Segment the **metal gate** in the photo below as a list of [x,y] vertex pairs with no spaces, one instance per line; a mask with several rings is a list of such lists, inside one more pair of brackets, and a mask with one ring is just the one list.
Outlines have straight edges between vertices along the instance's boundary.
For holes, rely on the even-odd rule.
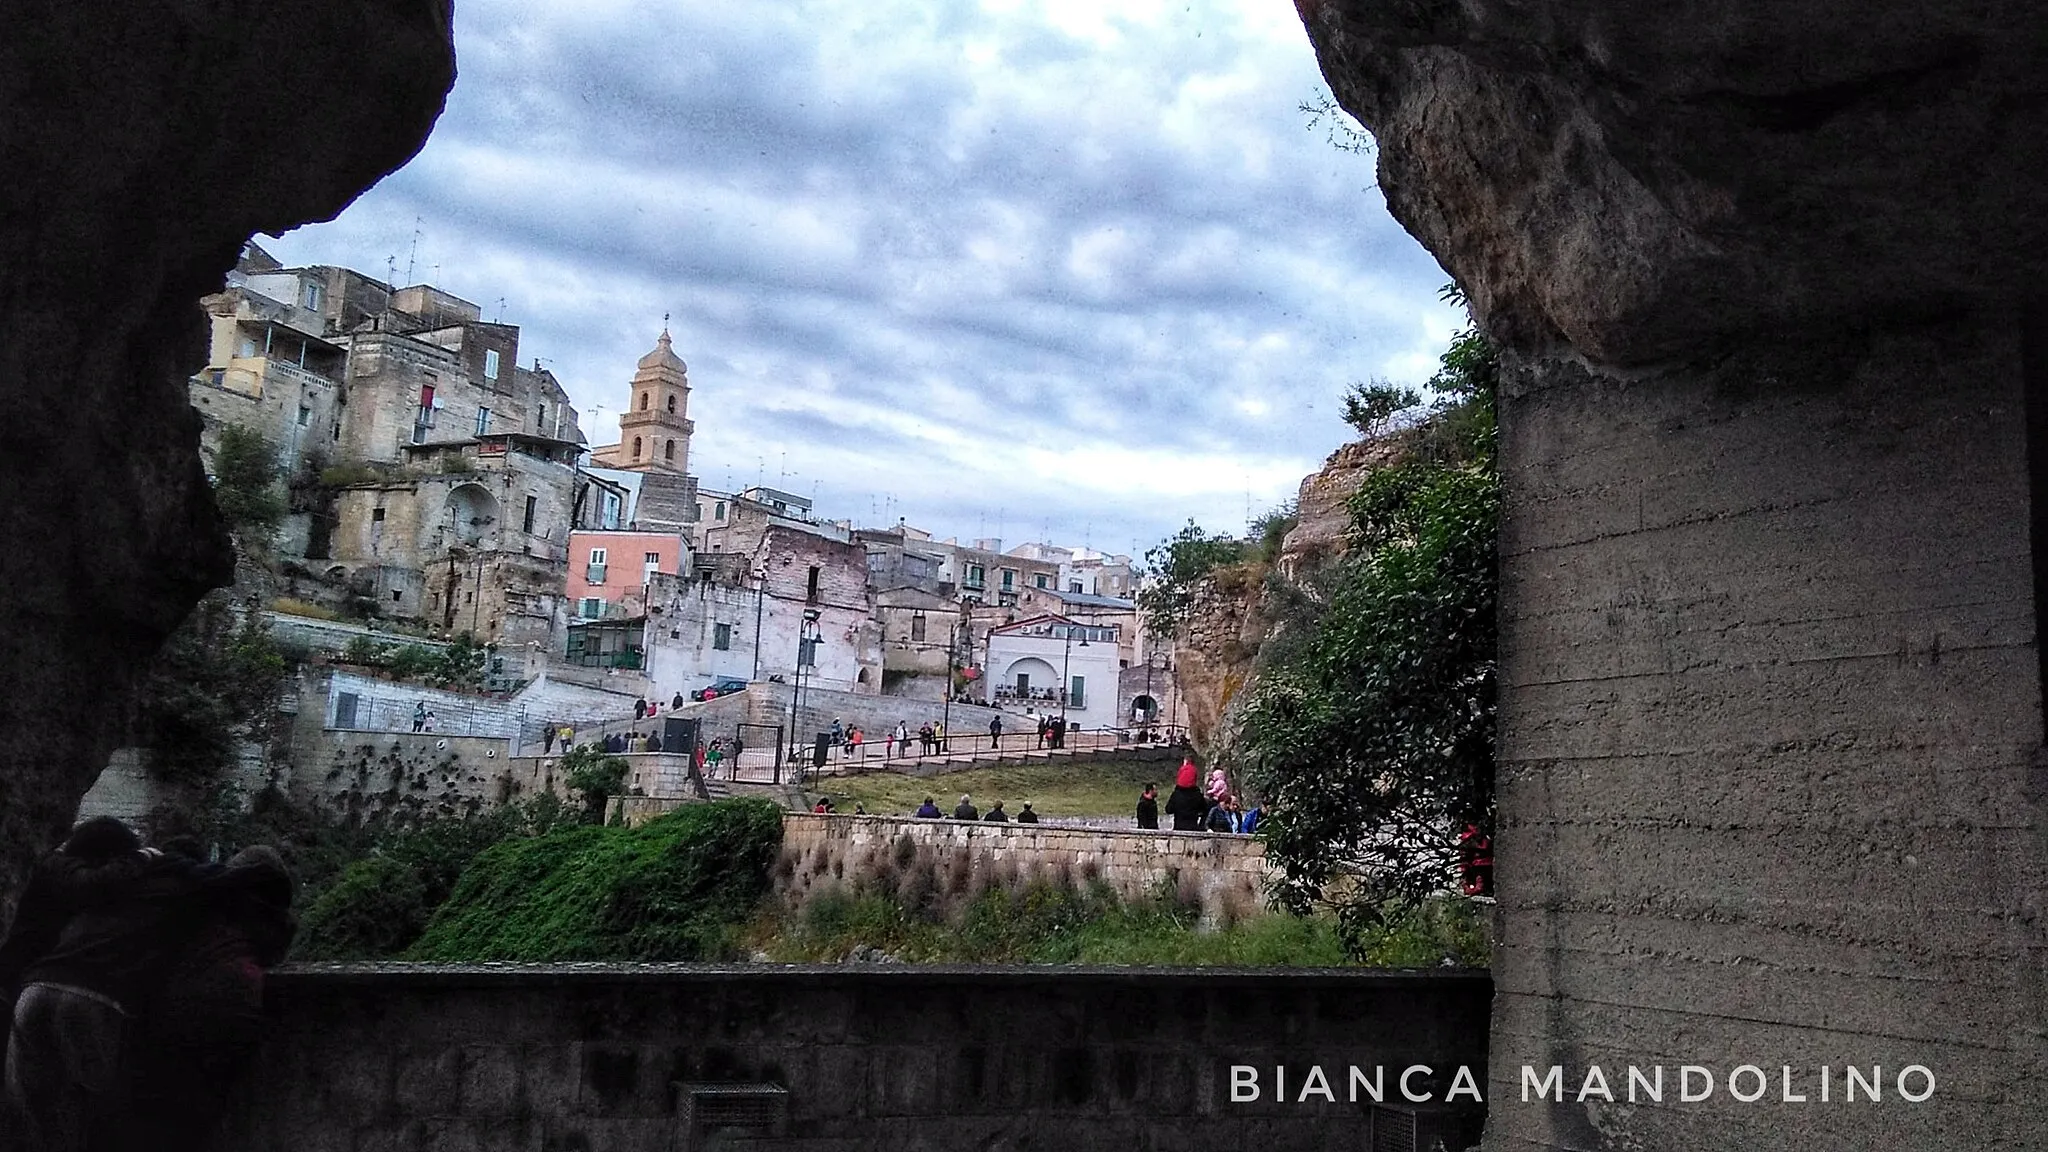
[[730,739],[737,754],[728,757],[728,779],[742,779],[749,773],[757,775],[765,770],[771,783],[780,784],[782,779],[784,728],[780,725],[753,723],[738,723]]

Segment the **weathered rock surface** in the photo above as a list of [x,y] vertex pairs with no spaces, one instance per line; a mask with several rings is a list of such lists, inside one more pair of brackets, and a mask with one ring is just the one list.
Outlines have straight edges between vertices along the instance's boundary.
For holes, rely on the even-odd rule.
[[1288,574],[1304,573],[1340,555],[1347,549],[1352,519],[1348,502],[1372,472],[1394,463],[1408,442],[1404,436],[1395,434],[1349,442],[1334,450],[1318,471],[1306,476],[1299,486],[1295,505],[1297,522],[1283,540],[1280,558],[1281,572]]
[[[2048,356],[2041,297],[2048,191],[2048,24],[2027,4],[1621,3],[1617,0],[1299,0],[1334,92],[1379,138],[1381,185],[1395,214],[1457,277],[1504,353],[1499,436],[1503,483],[1497,928],[1488,1149],[2022,1148],[2041,1144],[2048,865],[2042,770],[2043,405]],[[1573,1098],[1588,1068],[1713,1067],[1722,1086],[1711,1102],[1641,1107]],[[1842,1067],[1884,1067],[1884,1103],[1842,1104]],[[1745,1063],[1772,1070],[1769,1094],[1754,1106],[1730,1101],[1729,1075]],[[1564,1066],[1564,1099],[1522,1102],[1518,1071]],[[1908,1064],[1933,1069],[1939,1088],[1924,1104],[1902,1102],[1895,1077]],[[1822,1066],[1836,1076],[1829,1104],[1817,1092]]]
[[204,363],[204,330],[197,300],[216,289],[249,235],[328,218],[421,147],[453,80],[451,8],[438,0],[330,4],[309,0],[159,0],[117,5],[0,3],[0,294],[0,531],[12,544],[0,557],[0,623],[8,639],[0,680],[0,844],[0,919],[31,861],[60,837],[77,802],[116,745],[139,669],[206,588],[228,582],[233,567],[197,455],[198,422],[187,404],[185,379]]
[[1393,214],[1459,278],[1489,332],[1521,351],[1570,349],[1601,365],[1633,364],[1714,352],[1732,335],[1756,328],[1790,328],[1820,316],[1939,315],[1969,301],[2037,292],[2048,236],[2048,24],[2029,3],[1688,2],[1644,8],[1615,0],[1296,0],[1335,95],[1379,140],[1379,180]]

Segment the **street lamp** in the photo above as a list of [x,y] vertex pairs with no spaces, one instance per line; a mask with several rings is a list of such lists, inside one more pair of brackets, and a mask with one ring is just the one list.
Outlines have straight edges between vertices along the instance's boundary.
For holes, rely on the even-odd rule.
[[818,609],[805,609],[799,629],[799,640],[794,677],[790,723],[791,740],[796,750],[794,754],[797,758],[797,778],[800,783],[803,778],[803,764],[800,758],[803,753],[800,719],[807,655],[814,665],[816,648],[822,641]]
[[[954,673],[957,655],[959,624],[949,625],[949,638],[947,648],[948,671],[945,681],[945,697],[940,728],[942,734],[949,733],[950,717],[950,703],[955,692],[954,683]],[[946,750],[943,742],[939,745],[942,753]]]
[[[1070,621],[1064,625],[1065,644],[1063,650],[1062,682],[1059,690],[1060,710],[1060,722],[1063,733],[1066,725],[1066,713],[1071,684],[1070,669],[1071,652],[1074,645],[1073,636],[1074,625]],[[1080,643],[1080,647],[1088,647],[1088,641],[1084,638]]]

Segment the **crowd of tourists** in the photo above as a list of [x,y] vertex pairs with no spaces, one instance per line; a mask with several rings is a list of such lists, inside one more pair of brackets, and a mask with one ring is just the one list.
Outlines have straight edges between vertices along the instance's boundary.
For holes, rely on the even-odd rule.
[[1253,834],[1263,818],[1263,810],[1256,804],[1247,809],[1230,786],[1225,771],[1220,767],[1212,769],[1206,783],[1198,786],[1199,771],[1191,758],[1183,761],[1177,774],[1175,786],[1162,809],[1158,799],[1157,785],[1147,783],[1136,806],[1136,822],[1139,829],[1159,830],[1162,812],[1171,822],[1173,831],[1200,831],[1231,834]]
[[283,958],[293,935],[293,879],[274,849],[252,847],[221,863],[205,862],[198,844],[182,837],[148,848],[127,824],[103,816],[84,822],[32,872],[0,952],[0,1002],[10,1023],[0,1107],[0,1146],[25,1152],[195,1152],[204,1147],[259,1039],[264,972]]

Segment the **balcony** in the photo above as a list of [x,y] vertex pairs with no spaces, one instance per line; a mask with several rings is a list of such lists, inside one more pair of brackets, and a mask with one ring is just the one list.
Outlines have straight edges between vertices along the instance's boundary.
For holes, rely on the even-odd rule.
[[606,580],[607,564],[589,564],[586,569],[586,583],[595,586],[604,584]]

